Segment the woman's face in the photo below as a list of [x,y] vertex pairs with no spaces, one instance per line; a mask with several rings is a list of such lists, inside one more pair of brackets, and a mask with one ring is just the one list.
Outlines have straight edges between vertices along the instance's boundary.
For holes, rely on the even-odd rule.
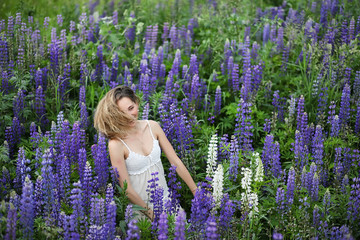
[[118,105],[120,110],[134,118],[134,122],[133,120],[130,124],[130,126],[135,126],[137,118],[138,118],[138,108],[139,108],[138,104],[134,103],[131,99],[127,97],[124,97],[117,101],[117,105]]

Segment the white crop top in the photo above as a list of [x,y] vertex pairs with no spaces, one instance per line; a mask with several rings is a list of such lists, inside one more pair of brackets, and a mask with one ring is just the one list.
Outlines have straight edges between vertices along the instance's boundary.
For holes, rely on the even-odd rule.
[[130,175],[137,175],[143,173],[147,170],[152,166],[160,162],[161,164],[161,149],[159,145],[159,142],[154,137],[148,120],[146,120],[152,137],[153,139],[153,145],[152,150],[150,154],[146,156],[132,151],[128,146],[122,139],[118,138],[127,148],[129,150],[129,154],[125,161],[129,176]]

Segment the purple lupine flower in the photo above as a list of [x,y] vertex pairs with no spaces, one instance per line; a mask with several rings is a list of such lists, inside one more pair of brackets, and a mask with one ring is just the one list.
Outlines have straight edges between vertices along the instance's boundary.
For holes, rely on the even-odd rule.
[[70,162],[68,158],[63,155],[63,153],[61,153],[60,156],[62,159],[61,164],[60,162],[61,170],[56,177],[58,177],[57,186],[58,191],[59,195],[59,198],[62,199],[67,197],[67,189],[69,188],[70,184],[70,173],[71,175],[70,168]]
[[316,172],[313,176],[311,189],[311,193],[310,194],[313,201],[317,201],[318,199],[319,185],[319,181],[320,183],[319,177],[317,173]]
[[274,24],[272,24],[270,28],[269,40],[274,43],[276,43],[276,38],[277,26]]
[[80,125],[82,129],[87,129],[87,128],[89,124],[89,122],[88,117],[89,117],[87,109],[86,104],[85,102],[80,102]]
[[304,114],[304,101],[305,101],[303,96],[302,94],[298,101],[297,112],[297,119],[296,117],[297,125],[297,130],[301,131],[302,124],[301,124],[302,122],[302,118]]
[[73,211],[72,214],[75,220],[73,224],[75,225],[74,227],[75,229],[79,229],[80,224],[82,224],[85,213],[84,211],[83,192],[81,189],[82,187],[80,182],[76,182],[75,184],[74,182],[74,187],[71,191],[71,193],[70,200]]
[[63,19],[62,15],[57,15],[57,23],[61,28],[63,24]]
[[16,238],[17,217],[17,213],[16,209],[13,205],[11,203],[8,211],[7,219],[6,230],[5,240],[15,240]]
[[218,159],[220,163],[224,161],[226,159],[231,159],[229,158],[230,154],[230,143],[228,138],[228,134],[223,134],[223,135],[220,139],[218,151],[217,156],[218,154]]
[[276,201],[278,213],[280,215],[282,215],[284,210],[285,210],[285,192],[283,188],[279,187],[277,190],[276,197]]
[[318,96],[318,103],[316,119],[321,125],[325,119],[325,114],[328,97],[327,88],[322,88]]
[[80,235],[76,232],[76,227],[77,227],[75,223],[76,221],[75,217],[72,213],[70,216],[67,215],[63,212],[61,212],[60,215],[60,223],[63,230],[63,231],[62,235],[64,239],[68,239],[72,238],[73,239],[80,239]]
[[114,10],[116,11],[113,11],[112,19],[112,23],[113,25],[117,25],[118,23],[118,11]]
[[223,199],[221,201],[219,219],[218,217],[219,226],[218,224],[219,232],[227,233],[225,232],[227,232],[231,229],[232,225],[231,219],[235,216],[234,215],[236,208],[235,202],[229,199],[229,193],[228,195],[227,193],[223,195]]
[[191,54],[189,66],[189,69],[188,69],[190,76],[194,76],[196,73],[198,76],[199,72],[199,62],[198,64],[197,56],[195,54]]
[[335,111],[336,105],[334,101],[331,101],[329,107],[328,115],[328,119],[327,123],[332,124],[334,116],[335,116]]
[[278,142],[274,142],[274,137],[271,135],[267,135],[265,139],[263,151],[262,156],[262,160],[263,162],[265,175],[268,176],[272,175],[278,178],[281,176],[282,169],[281,171],[280,155],[279,144]]
[[37,88],[35,95],[35,112],[37,116],[37,120],[40,124],[43,130],[47,126],[48,122],[49,122],[46,116],[45,99],[45,94],[41,85]]
[[35,86],[37,90],[39,86],[43,86],[41,87],[43,88],[45,84],[43,82],[43,74],[42,70],[38,69],[36,72],[35,77]]
[[43,213],[44,198],[43,193],[43,179],[40,174],[40,176],[37,177],[35,185],[34,197],[35,207],[35,216],[41,216]]
[[54,175],[52,167],[52,165],[54,157],[53,153],[50,149],[46,149],[43,156],[42,166],[41,170],[41,174],[43,181],[43,190],[42,188],[43,193],[45,206],[44,211],[45,216],[49,216],[51,213],[55,204],[55,199],[54,192],[53,190],[55,186]]
[[239,152],[240,150],[237,138],[233,135],[231,137],[230,146],[229,161],[230,159],[229,175],[229,179],[235,181],[237,180],[238,170],[239,166],[238,162],[239,156]]
[[132,219],[129,223],[128,225],[128,229],[126,233],[126,237],[125,240],[132,240],[137,239],[139,240],[140,238],[139,229],[137,225],[135,224],[137,224],[137,220],[136,219]]
[[264,45],[268,42],[270,33],[270,25],[271,24],[267,23],[264,25],[263,34],[263,43]]
[[185,223],[186,219],[185,212],[182,210],[180,210],[177,215],[175,221],[174,238],[174,240],[185,240]]
[[313,162],[312,162],[310,167],[310,171],[308,173],[304,167],[301,178],[302,183],[302,187],[307,189],[308,193],[311,195],[313,184],[314,174],[316,173],[317,167],[315,163]]
[[209,217],[211,213],[211,211],[215,205],[215,203],[211,193],[210,191],[211,187],[210,183],[202,182],[198,184],[198,188],[192,201],[191,210],[190,222],[191,224],[189,231],[194,232],[196,232],[201,235],[204,234],[205,229],[204,228]]
[[[246,102],[250,102],[251,96],[252,81],[251,77],[252,73],[250,67],[249,70],[248,68],[243,76],[243,85],[242,85],[240,97]],[[234,90],[236,90],[235,88]]]
[[352,223],[358,226],[360,221],[360,178],[353,178],[353,183],[351,186],[350,196],[348,206],[348,218],[351,222]]
[[53,76],[58,77],[59,67],[60,57],[61,51],[56,34],[56,28],[53,28],[51,32],[51,42],[48,46],[48,52],[50,56],[50,64]]
[[264,128],[263,127],[264,133],[265,131],[268,135],[271,131],[271,119],[265,119]]
[[13,109],[14,117],[15,117],[21,121],[23,120],[23,111],[25,107],[25,101],[24,103],[25,97],[25,91],[21,89],[19,89],[17,94],[14,98],[13,103]]
[[168,225],[167,214],[168,213],[164,212],[160,215],[159,221],[158,232],[158,240],[167,240],[168,238],[167,233],[168,235]]
[[16,188],[21,189],[23,186],[25,179],[25,177],[29,174],[30,170],[31,169],[27,166],[30,162],[30,160],[26,158],[25,153],[25,151],[23,147],[20,147],[18,153],[17,163],[16,170],[16,177],[14,181],[16,186]]
[[344,128],[348,125],[348,121],[350,117],[350,85],[346,84],[345,85],[342,94],[341,99],[339,116],[341,127]]
[[98,198],[97,194],[96,196],[95,194],[91,199],[91,205],[90,216],[89,220],[91,225],[96,225],[100,226],[103,225],[105,220],[106,220],[105,215],[105,202],[103,198]]
[[111,183],[110,182],[107,186],[106,190],[105,205],[106,206],[107,206],[111,203],[110,202],[114,200],[113,197],[114,199],[114,191],[113,187]]
[[282,61],[281,70],[284,72],[288,71],[287,70],[288,63],[289,59],[290,51],[290,43],[287,43],[286,46],[283,47],[282,52]]
[[69,31],[71,34],[74,30],[75,32],[76,26],[76,25],[74,21],[70,21]]
[[8,75],[7,71],[2,71],[2,76],[1,74],[2,79],[1,90],[2,91],[5,93],[8,93],[9,89],[12,86],[9,83],[9,78],[10,80],[9,73]]
[[217,232],[217,224],[215,219],[211,216],[209,216],[208,220],[207,218],[206,231],[206,239],[211,240],[216,240],[220,237],[219,236]]
[[128,204],[125,211],[125,223],[128,224],[133,217],[133,211],[132,204]]
[[343,78],[343,82],[346,84],[350,85],[350,81],[352,69],[348,67],[346,67],[344,73]]
[[33,233],[34,222],[35,214],[34,215],[35,206],[33,194],[33,184],[30,179],[26,176],[23,187],[22,192],[21,204],[20,213],[21,215],[20,220],[20,224],[22,227],[23,231],[23,237],[26,239],[32,239]]
[[116,230],[116,211],[117,207],[113,199],[109,204],[106,204],[106,224],[105,222],[106,230],[106,239],[114,239]]
[[344,225],[340,227],[335,226],[331,228],[329,235],[330,235],[329,238],[331,240],[343,239],[354,240],[354,239],[351,234],[351,232],[348,226]]
[[303,169],[303,167],[307,164],[308,160],[308,149],[305,143],[303,135],[300,131],[296,130],[295,133],[295,142],[291,144],[293,146],[292,150],[294,153],[295,162],[296,166],[298,169],[299,170]]
[[283,48],[284,50],[284,38],[283,40],[284,31],[283,27],[279,27],[278,30],[277,35],[277,39],[276,43],[277,45],[277,51],[280,52]]
[[180,49],[180,43],[178,33],[177,27],[174,24],[170,29],[169,36],[171,45],[173,49]]
[[277,116],[280,122],[281,120],[281,123],[284,119],[284,109],[286,102],[286,98],[284,98],[280,97],[279,92],[279,90],[276,90],[273,95],[273,99],[272,103],[274,107],[274,112],[277,112],[278,114]]
[[341,40],[342,44],[348,44],[349,42],[349,33],[348,24],[347,20],[343,20],[341,28]]
[[152,177],[148,182],[147,192],[149,193],[149,197],[150,201],[153,205],[154,219],[152,223],[152,231],[156,231],[157,228],[159,223],[160,216],[163,212],[163,201],[164,191],[162,187],[159,187],[158,183],[159,179],[157,178],[158,172],[153,172],[155,173],[151,173]]
[[9,170],[4,166],[3,165],[2,171],[2,175],[0,181],[0,192],[2,196],[6,196],[10,191],[11,187],[11,179]]
[[[360,99],[360,71],[356,71],[355,76],[354,82],[353,85],[353,96],[355,100],[355,102],[359,101]],[[359,23],[360,25],[360,22]]]
[[136,29],[135,22],[135,16],[134,14],[130,14],[130,19],[129,17],[131,23],[132,24],[128,25],[125,31],[125,35],[127,42],[131,42],[135,41],[136,34],[135,33]]
[[343,194],[347,194],[347,187],[349,184],[349,179],[347,173],[342,180],[341,185],[341,191]]
[[13,16],[9,16],[8,18],[7,25],[7,32],[6,36],[9,40],[10,39],[14,37],[14,18]]
[[288,173],[287,188],[286,197],[288,208],[289,206],[290,208],[294,201],[294,193],[296,184],[295,181],[296,174],[294,169],[295,168],[291,167]]
[[358,103],[357,106],[357,111],[355,123],[355,133],[358,133],[359,135],[360,131],[360,103]]
[[24,54],[25,56],[24,49],[21,47],[19,47],[18,52],[16,63],[17,63],[18,69],[23,69],[25,64]]
[[98,177],[98,188],[104,188],[106,187],[106,183],[109,177],[109,166],[108,168],[109,163],[108,154],[106,144],[106,140],[104,136],[100,134],[98,137],[98,141],[94,148],[95,148],[95,155],[93,155],[94,159],[95,167],[95,171]]
[[273,236],[272,234],[272,239],[275,240],[283,240],[284,239],[282,234],[277,232],[278,231],[274,231]]
[[87,233],[86,239],[88,240],[92,240],[103,239],[106,234],[106,230],[103,225],[90,225],[88,235]]
[[218,85],[216,89],[215,96],[214,111],[214,115],[216,116],[220,115],[221,109],[221,100],[222,94],[220,86]]
[[345,172],[344,166],[341,154],[342,152],[342,148],[335,148],[335,155],[334,166],[333,171],[335,175],[335,179],[339,182],[341,182],[342,177],[344,176]]
[[236,117],[235,132],[235,136],[237,137],[242,150],[247,151],[252,151],[251,136],[253,136],[251,130],[253,127],[250,122],[251,118],[250,113],[251,115],[251,108],[252,104],[246,102],[242,99],[240,99],[239,102]]
[[[311,151],[313,158],[313,160],[319,168],[319,172],[322,173],[323,171],[323,163],[324,143],[324,139],[322,131],[322,127],[319,125],[317,125],[316,128],[313,139],[312,140],[312,146]],[[321,181],[325,180],[323,175],[321,175]]]
[[327,25],[327,19],[328,11],[328,7],[326,6],[328,3],[327,1],[323,1],[321,5],[320,16],[320,24],[324,27],[328,26]]
[[180,195],[178,192],[181,188],[181,185],[179,181],[177,181],[176,174],[176,166],[172,165],[169,170],[168,178],[169,194],[169,198],[165,204],[167,211],[170,214],[176,213],[180,207],[180,203],[179,199]]
[[0,37],[0,66],[2,69],[6,69],[8,65],[9,55],[9,48],[8,43],[6,39],[6,37]]
[[326,189],[326,191],[323,197],[323,205],[324,209],[323,211],[326,216],[327,214],[328,216],[329,212],[331,205],[331,195],[329,189]]
[[[86,162],[84,167],[83,178],[81,182],[81,184],[83,195],[83,204],[85,212],[88,213],[90,208],[91,196],[92,198],[93,192],[93,181],[91,165],[90,166],[89,162]],[[79,151],[82,152],[82,150]]]
[[30,140],[32,143],[33,148],[36,148],[38,144],[40,141],[40,137],[41,137],[39,133],[36,131],[38,130],[36,125],[33,121],[30,125]]
[[12,123],[13,124],[9,127],[6,127],[5,132],[5,141],[7,141],[9,148],[9,156],[12,157],[13,155],[17,144],[20,142],[21,136],[23,134],[24,128],[22,124],[20,122],[16,117],[14,117]]
[[340,130],[340,120],[338,116],[339,115],[335,115],[333,119],[332,118],[331,127],[330,136],[333,137],[338,137]]
[[198,75],[196,74],[194,74],[192,80],[191,85],[191,89],[189,99],[190,101],[195,103],[195,106],[198,105],[199,101],[201,98],[200,80]]
[[80,68],[80,84],[83,85],[85,84],[86,79],[88,75],[88,73],[87,64],[85,63],[81,63]]
[[142,120],[146,120],[148,119],[150,108],[149,110],[150,106],[148,102],[147,102],[144,107],[143,110],[141,118],[142,116]]

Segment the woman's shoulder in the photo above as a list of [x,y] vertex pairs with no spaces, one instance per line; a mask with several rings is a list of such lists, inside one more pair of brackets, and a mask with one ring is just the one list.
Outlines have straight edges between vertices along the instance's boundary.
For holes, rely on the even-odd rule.
[[159,127],[160,126],[158,122],[154,120],[145,120],[148,121],[151,127]]
[[123,145],[119,139],[115,138],[111,139],[109,139],[108,146],[109,150],[116,149],[117,149],[121,150],[123,147]]

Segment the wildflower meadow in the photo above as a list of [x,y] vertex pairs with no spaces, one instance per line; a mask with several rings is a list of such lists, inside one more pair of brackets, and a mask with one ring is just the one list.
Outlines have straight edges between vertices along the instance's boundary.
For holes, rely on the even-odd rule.
[[[0,8],[0,239],[160,239],[360,239],[360,2],[356,0],[159,0],[35,1],[5,1]],[[93,128],[93,117],[97,104],[106,92],[117,85],[128,85],[141,97],[139,119],[153,119],[161,125],[177,153],[199,186],[194,197],[163,154],[162,158],[170,193],[169,199],[163,202],[163,190],[157,186],[157,172],[152,173],[153,179],[146,183],[155,214],[154,220],[140,219],[135,216],[140,207],[131,205],[126,196],[126,184],[121,188],[110,162],[107,145],[108,140]]]

